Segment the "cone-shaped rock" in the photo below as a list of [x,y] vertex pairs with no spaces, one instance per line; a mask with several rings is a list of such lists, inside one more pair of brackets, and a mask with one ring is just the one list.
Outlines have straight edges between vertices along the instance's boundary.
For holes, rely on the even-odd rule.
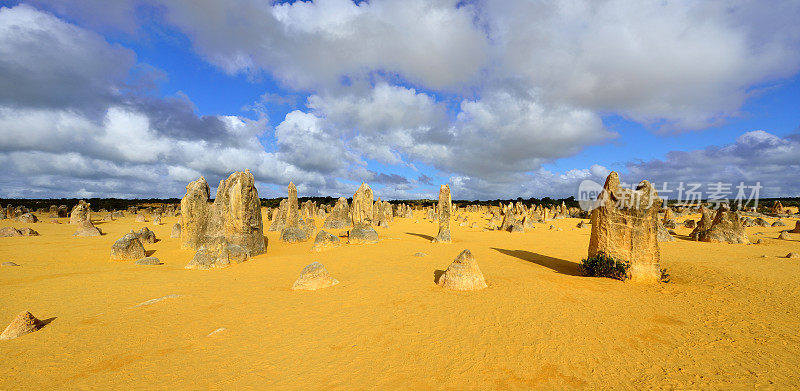
[[0,335],[0,340],[10,340],[35,331],[41,328],[45,324],[30,313],[26,311],[17,315],[13,321],[8,325]]
[[293,290],[316,290],[332,286],[339,283],[336,279],[332,278],[324,266],[318,262],[315,262],[305,267],[301,272],[300,276],[295,282],[292,287]]
[[84,237],[101,236],[100,230],[93,225],[90,220],[83,220],[78,223],[78,228],[72,236]]
[[445,184],[446,185],[441,185],[440,189],[437,209],[438,209],[439,228],[437,236],[431,240],[434,243],[451,243],[450,221],[452,210],[452,205],[451,194],[449,185]]
[[661,277],[660,260],[660,250],[658,244],[658,212],[662,202],[652,185],[647,181],[640,182],[635,190],[621,187],[617,172],[610,172],[603,189],[598,198],[598,207],[592,211],[591,218],[592,228],[588,252],[590,258],[602,252],[618,260],[630,262],[629,277],[632,281],[655,283],[659,282]]
[[484,277],[478,266],[476,261],[469,250],[465,248],[439,277],[437,284],[447,289],[463,291],[479,290],[487,287]]

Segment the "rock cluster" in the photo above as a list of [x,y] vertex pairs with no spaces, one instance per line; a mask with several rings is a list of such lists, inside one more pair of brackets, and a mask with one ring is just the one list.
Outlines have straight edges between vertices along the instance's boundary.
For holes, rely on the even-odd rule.
[[30,228],[25,227],[18,229],[11,227],[0,227],[0,237],[8,237],[31,236],[39,236],[38,232]]
[[748,238],[738,212],[731,211],[723,203],[719,208],[713,221],[709,229],[697,232],[696,236],[698,241],[709,242],[729,243],[738,244],[749,244],[750,242]]
[[[181,201],[181,247],[198,250],[195,259],[186,268],[207,268],[227,266],[231,257],[237,262],[244,253],[248,257],[266,253],[266,248],[258,194],[254,184],[254,176],[247,169],[243,172],[236,172],[220,182],[213,205],[208,203],[210,190],[206,180],[202,177],[186,186],[187,193]],[[220,264],[212,266],[207,263],[219,260]]]

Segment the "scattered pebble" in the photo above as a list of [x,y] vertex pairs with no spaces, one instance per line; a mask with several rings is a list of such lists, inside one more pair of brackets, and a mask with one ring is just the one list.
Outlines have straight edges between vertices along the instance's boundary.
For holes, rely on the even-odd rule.
[[220,333],[226,331],[227,329],[223,327],[222,327],[213,331],[206,336],[209,337],[210,337]]
[[21,266],[13,262],[3,262],[0,266]]
[[416,257],[422,257],[427,256],[427,254],[423,252],[418,252],[413,255]]
[[158,258],[154,257],[146,257],[140,259],[136,261],[135,262],[136,265],[159,265],[163,264]]
[[183,297],[181,295],[173,294],[169,295],[159,298],[148,300],[139,304],[135,305],[133,308],[150,305],[161,301],[167,299]]

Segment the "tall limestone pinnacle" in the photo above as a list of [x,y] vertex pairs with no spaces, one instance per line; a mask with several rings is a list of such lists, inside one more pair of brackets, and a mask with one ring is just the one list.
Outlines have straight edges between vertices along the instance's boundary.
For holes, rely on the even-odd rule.
[[431,241],[435,243],[451,243],[450,222],[452,211],[452,205],[451,194],[449,185],[445,184],[446,185],[441,185],[439,195],[437,210],[438,210],[439,228],[438,235]]
[[234,172],[228,178],[221,181],[217,189],[217,195],[212,205],[207,202],[210,190],[205,178],[201,178],[186,185],[187,192],[181,202],[181,247],[197,250],[203,256],[198,256],[186,267],[202,269],[228,266],[230,254],[236,254],[236,261],[266,252],[260,201],[253,176],[248,169],[243,172]]
[[619,177],[616,172],[610,172],[603,189],[598,198],[599,206],[591,213],[592,229],[588,251],[588,256],[593,257],[602,252],[620,261],[630,262],[629,278],[636,282],[658,283],[661,275],[660,262],[660,251],[657,238],[658,228],[658,214],[662,202],[653,186],[646,180],[639,183],[636,189],[621,188]]
[[353,226],[348,235],[348,242],[352,244],[370,244],[378,242],[378,236],[376,231],[371,225],[373,218],[373,191],[366,183],[362,183],[358,189],[354,194],[351,209],[351,214]]
[[286,222],[284,227],[281,231],[281,241],[292,243],[297,242],[302,242],[308,240],[310,235],[306,228],[301,226],[300,216],[296,186],[291,181],[287,188],[288,196],[286,204]]

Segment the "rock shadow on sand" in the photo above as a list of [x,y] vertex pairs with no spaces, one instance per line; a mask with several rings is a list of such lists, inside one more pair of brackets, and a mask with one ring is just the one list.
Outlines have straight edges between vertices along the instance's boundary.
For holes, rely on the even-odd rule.
[[420,237],[429,241],[433,240],[434,238],[433,236],[424,234],[408,232],[405,232],[405,234],[409,235],[416,236]]
[[532,252],[524,250],[512,250],[496,248],[492,247],[492,249],[506,255],[510,256],[548,268],[559,273],[574,276],[582,276],[577,263]]

